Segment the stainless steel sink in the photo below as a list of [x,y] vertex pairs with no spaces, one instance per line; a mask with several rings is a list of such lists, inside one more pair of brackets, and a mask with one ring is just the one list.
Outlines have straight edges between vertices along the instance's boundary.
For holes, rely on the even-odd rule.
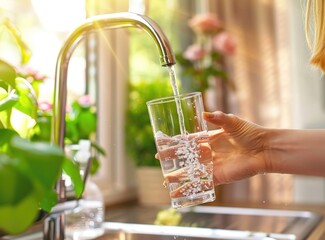
[[270,234],[262,232],[241,231],[235,230],[227,230],[206,228],[192,227],[157,226],[153,225],[137,224],[119,223],[113,222],[109,222],[104,224],[104,228],[106,229],[106,233],[101,237],[96,239],[99,240],[159,240],[182,240],[217,239],[234,239],[239,240],[244,239],[248,240],[275,239],[292,239],[290,240],[296,239],[294,235],[290,234]]
[[290,239],[302,240],[305,239],[320,220],[321,216],[312,212],[306,211],[294,211],[244,208],[221,207],[199,206],[180,210],[183,220],[189,225],[195,224],[196,227],[158,226],[153,225],[157,212],[163,208],[151,207],[135,207],[119,209],[115,209],[108,212],[108,221],[102,226],[106,231],[111,234],[124,236],[120,238],[108,238],[111,236],[105,235],[99,240],[112,239],[149,239],[153,240],[157,239],[174,239],[178,240],[201,239]]
[[[242,208],[200,206],[178,210],[182,215],[183,222],[187,226],[158,226],[153,224],[157,214],[161,210],[169,207],[126,207],[110,209],[107,212],[107,217],[106,222],[101,226],[104,230],[104,235],[95,239],[100,240],[193,240],[216,239],[228,239],[239,240],[243,239],[250,240],[260,239],[267,240],[275,239],[280,240],[304,240],[321,219],[321,216],[315,213],[307,211],[296,211]],[[4,239],[35,240],[42,239],[42,235],[39,231],[35,233],[21,236],[6,238]],[[188,226],[193,226],[194,223],[195,227],[185,227]]]

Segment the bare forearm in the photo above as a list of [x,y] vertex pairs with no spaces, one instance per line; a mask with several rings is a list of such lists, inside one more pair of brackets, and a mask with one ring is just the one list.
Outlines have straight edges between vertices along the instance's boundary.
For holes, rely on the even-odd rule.
[[267,159],[267,172],[287,173],[317,176],[325,176],[325,130],[288,130],[272,129],[267,131],[268,133],[266,134],[268,141],[266,153]]

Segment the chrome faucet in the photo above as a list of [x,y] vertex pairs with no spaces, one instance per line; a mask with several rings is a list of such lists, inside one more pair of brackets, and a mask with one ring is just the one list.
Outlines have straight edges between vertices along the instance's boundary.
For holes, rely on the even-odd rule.
[[[65,122],[67,90],[67,75],[69,63],[71,56],[79,42],[90,32],[98,30],[114,29],[119,28],[134,27],[142,29],[150,36],[157,46],[160,56],[160,62],[162,66],[170,66],[175,64],[175,58],[169,42],[167,38],[159,26],[152,20],[148,17],[134,13],[125,12],[121,13],[115,13],[95,16],[89,18],[69,35],[60,52],[59,53],[56,64],[55,79],[55,84],[51,138],[52,143],[64,148],[64,140]],[[51,214],[44,223],[44,239],[49,240],[55,240],[64,239],[64,230],[65,226],[64,219],[64,210],[60,213]],[[59,198],[59,203],[64,203],[65,199],[65,191],[63,179],[61,177],[57,184],[56,188]]]

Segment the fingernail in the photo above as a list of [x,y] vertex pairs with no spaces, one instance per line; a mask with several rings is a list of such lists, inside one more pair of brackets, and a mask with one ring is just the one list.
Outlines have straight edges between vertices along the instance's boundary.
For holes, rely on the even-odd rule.
[[209,112],[203,112],[203,115],[207,118],[211,119],[214,118],[214,114]]

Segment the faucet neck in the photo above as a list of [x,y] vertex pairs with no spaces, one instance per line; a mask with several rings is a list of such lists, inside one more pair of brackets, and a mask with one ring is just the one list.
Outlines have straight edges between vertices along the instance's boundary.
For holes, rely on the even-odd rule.
[[84,38],[87,33],[95,31],[120,28],[134,27],[139,28],[146,32],[156,44],[160,57],[160,62],[162,66],[170,66],[175,64],[176,62],[170,43],[162,30],[153,20],[146,16],[128,12],[123,12],[119,13],[114,13],[94,16],[88,19],[71,33],[61,49],[57,59],[55,77],[54,108],[52,128],[52,142],[64,148],[64,136],[65,112],[67,93],[67,76],[69,61],[73,52],[80,41]]

